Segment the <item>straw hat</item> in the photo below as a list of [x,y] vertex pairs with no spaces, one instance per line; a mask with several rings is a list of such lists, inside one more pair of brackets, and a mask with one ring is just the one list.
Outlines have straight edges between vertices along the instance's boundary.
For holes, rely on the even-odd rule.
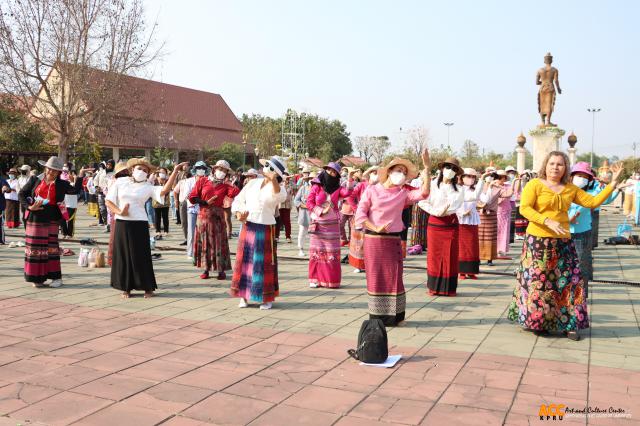
[[228,162],[225,160],[218,160],[214,166],[213,167],[214,171],[216,169],[222,169],[227,172],[229,172],[231,169],[229,162]]
[[374,172],[376,172],[378,171],[380,167],[378,166],[372,166],[365,171],[362,176],[363,179],[368,179],[369,175]]
[[462,174],[462,176],[467,176],[478,177],[478,173],[475,169],[471,168],[464,168]]
[[21,166],[20,169],[21,170],[28,172],[31,170],[31,167],[28,165],[25,164]]
[[148,168],[150,173],[156,170],[156,166],[152,165],[145,157],[140,157],[142,158],[132,158],[127,161],[126,166],[126,167],[131,169],[139,165],[144,166]]
[[46,167],[46,168],[58,171],[62,171],[63,167],[63,163],[61,159],[56,156],[52,156],[47,160],[46,164],[44,161],[40,160],[38,162],[40,165]]
[[460,166],[459,160],[453,157],[448,157],[443,161],[438,163],[437,167],[439,168],[437,169],[441,169],[446,165],[450,165],[455,172],[459,175],[463,172],[461,167]]
[[407,169],[408,173],[406,177],[406,181],[408,182],[414,179],[419,175],[418,170],[415,165],[408,160],[403,158],[396,157],[392,160],[385,166],[378,169],[378,182],[382,183],[386,182],[388,175],[389,170],[393,167],[397,165],[402,165]]
[[507,173],[510,172],[516,172],[516,169],[512,166],[507,166],[505,169],[505,170]]
[[124,170],[128,169],[127,164],[128,163],[123,162],[119,162],[115,165],[114,170],[114,176],[116,176],[121,172]]
[[256,169],[250,168],[250,169],[242,174],[245,176],[258,176],[258,173]]

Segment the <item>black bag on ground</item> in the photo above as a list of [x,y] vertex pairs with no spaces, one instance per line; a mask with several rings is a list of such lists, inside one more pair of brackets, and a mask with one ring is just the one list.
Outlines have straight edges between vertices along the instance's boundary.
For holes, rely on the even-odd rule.
[[384,363],[388,357],[388,340],[385,325],[381,319],[371,319],[363,321],[358,337],[357,350],[348,350],[348,354],[355,359],[365,363]]
[[604,240],[605,245],[629,245],[631,244],[630,240],[624,237],[620,236],[615,236]]

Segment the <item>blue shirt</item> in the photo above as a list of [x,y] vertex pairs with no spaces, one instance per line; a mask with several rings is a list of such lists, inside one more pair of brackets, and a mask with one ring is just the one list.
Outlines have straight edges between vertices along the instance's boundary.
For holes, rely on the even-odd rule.
[[[572,203],[568,213],[570,220],[578,211],[580,214],[576,220],[576,223],[570,223],[570,232],[574,234],[586,232],[592,230],[592,220],[591,209],[586,208],[573,203]],[[608,199],[604,201],[603,205],[612,203],[620,192],[616,190],[611,193]],[[594,196],[601,192],[603,188],[596,184],[593,189],[586,190],[587,193]]]

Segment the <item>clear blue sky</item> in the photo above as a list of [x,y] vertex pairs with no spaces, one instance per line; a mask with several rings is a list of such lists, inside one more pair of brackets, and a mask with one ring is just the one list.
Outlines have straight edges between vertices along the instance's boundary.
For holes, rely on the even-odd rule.
[[368,1],[194,0],[146,0],[148,13],[159,20],[159,37],[166,41],[166,56],[155,68],[153,79],[221,94],[237,115],[248,112],[280,117],[288,107],[339,119],[347,125],[352,137],[360,135],[387,135],[397,144],[400,139],[399,129],[419,125],[429,128],[434,144],[446,144],[447,133],[443,121],[454,121],[450,139],[455,150],[469,137],[487,150],[507,152],[514,148],[516,135],[538,125],[535,74],[548,50],[553,54],[563,94],[558,96],[553,121],[569,132],[573,129],[578,137],[578,153],[591,151],[591,116],[585,109],[591,105],[603,108],[596,118],[596,152],[624,156],[632,155],[631,143],[640,141],[640,116],[637,103],[640,96],[640,1]]

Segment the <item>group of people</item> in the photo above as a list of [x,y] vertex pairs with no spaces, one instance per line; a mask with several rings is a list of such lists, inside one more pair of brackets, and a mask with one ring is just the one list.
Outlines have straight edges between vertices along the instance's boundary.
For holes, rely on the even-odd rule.
[[[589,326],[586,301],[588,282],[592,277],[591,249],[597,238],[596,207],[614,200],[620,191],[633,184],[617,184],[623,168],[615,164],[609,176],[598,179],[587,163],[576,163],[571,169],[565,153],[550,152],[537,175],[529,171],[519,174],[511,167],[501,170],[490,167],[480,174],[472,168],[463,168],[455,157],[438,163],[433,177],[428,150],[422,152],[422,171],[406,159],[396,158],[386,164],[359,171],[331,161],[316,174],[305,168],[298,175],[291,175],[280,157],[261,160],[262,170],[236,174],[224,159],[210,167],[200,160],[189,169],[187,162],[176,165],[172,171],[156,167],[143,158],[134,158],[125,163],[108,162],[96,175],[98,213],[106,209],[105,222],[110,231],[111,285],[128,298],[135,289],[150,298],[157,289],[149,241],[149,203],[156,211],[156,232],[161,218],[168,233],[167,214],[170,193],[183,227],[188,255],[206,280],[213,271],[221,281],[233,269],[230,292],[243,308],[255,303],[269,310],[279,293],[277,248],[282,227],[287,243],[291,242],[291,209],[297,209],[299,255],[303,257],[308,234],[308,280],[310,288],[337,288],[341,286],[343,261],[366,275],[370,317],[382,319],[389,327],[404,322],[406,301],[403,280],[403,260],[407,253],[408,229],[413,228],[411,244],[427,250],[427,290],[433,296],[456,296],[459,279],[477,279],[481,260],[492,266],[494,260],[507,257],[510,242],[521,238],[523,245],[509,318],[535,333],[563,331],[572,339],[580,338],[576,331]],[[82,192],[85,168],[70,180],[64,164],[55,156],[43,164],[45,173],[31,177],[17,189],[12,182],[2,186],[8,201],[13,201],[11,211],[26,205],[25,279],[36,287],[61,285],[58,225],[70,218],[66,198]],[[230,257],[231,213],[241,224],[234,266]],[[5,216],[14,228],[18,221],[12,213]],[[344,259],[341,254],[341,245],[350,247]],[[11,169],[10,180],[16,179],[16,169]]]

